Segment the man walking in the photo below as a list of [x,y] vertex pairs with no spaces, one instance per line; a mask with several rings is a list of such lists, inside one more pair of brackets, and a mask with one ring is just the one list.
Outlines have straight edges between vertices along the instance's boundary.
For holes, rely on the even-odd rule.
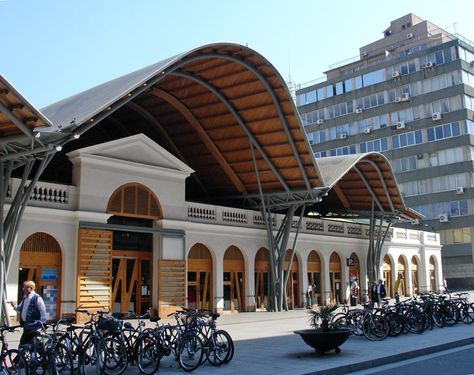
[[10,302],[13,308],[20,313],[20,323],[23,327],[23,333],[21,337],[19,345],[27,344],[32,342],[35,335],[35,328],[33,324],[35,321],[39,320],[45,323],[46,321],[46,308],[43,300],[41,296],[35,292],[36,285],[35,285],[34,281],[25,281],[23,284],[23,293],[24,297],[18,306],[15,302]]

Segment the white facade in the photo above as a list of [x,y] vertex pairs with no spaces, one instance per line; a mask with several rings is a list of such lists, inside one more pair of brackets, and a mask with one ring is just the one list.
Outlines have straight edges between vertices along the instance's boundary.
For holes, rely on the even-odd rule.
[[[144,135],[140,134],[134,136],[78,150],[68,154],[73,166],[73,186],[50,184],[39,182],[35,191],[42,187],[42,195],[34,194],[26,210],[18,232],[12,269],[8,277],[8,300],[16,300],[18,281],[19,253],[23,242],[31,235],[38,232],[48,233],[58,241],[62,254],[61,289],[61,313],[73,313],[76,306],[78,234],[80,223],[92,223],[105,224],[110,216],[107,212],[107,205],[112,194],[123,185],[136,182],[145,186],[155,194],[159,201],[164,218],[156,222],[154,227],[164,229],[181,229],[185,236],[172,237],[155,234],[153,249],[153,304],[156,309],[158,298],[157,259],[186,260],[190,250],[197,243],[205,245],[212,256],[212,306],[218,311],[224,310],[224,253],[232,246],[237,247],[243,255],[245,266],[245,310],[250,311],[255,309],[255,257],[260,248],[268,248],[266,231],[259,212],[187,202],[185,198],[185,180],[193,173],[191,169]],[[296,246],[296,257],[298,264],[298,280],[299,305],[303,306],[303,294],[307,286],[307,262],[310,252],[315,250],[321,261],[321,293],[323,301],[328,302],[331,296],[329,273],[330,256],[334,252],[340,257],[342,268],[342,297],[348,298],[350,279],[345,260],[355,253],[359,259],[362,291],[365,289],[366,259],[369,241],[368,226],[324,220],[304,218]],[[407,294],[411,294],[412,260],[416,258],[418,265],[419,290],[430,290],[430,259],[434,260],[436,289],[442,286],[441,248],[438,234],[406,229],[393,228],[384,245],[382,257],[387,254],[391,260],[391,280],[396,280],[398,260],[403,259],[408,277],[407,283]],[[64,192],[64,199],[48,200],[55,190]],[[11,189],[15,193],[18,181],[13,179]],[[277,215],[276,224],[277,229],[282,218]]]

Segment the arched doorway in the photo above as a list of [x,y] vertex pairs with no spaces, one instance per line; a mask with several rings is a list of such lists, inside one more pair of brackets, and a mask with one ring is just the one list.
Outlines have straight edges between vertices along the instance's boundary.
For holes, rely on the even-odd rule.
[[122,186],[113,193],[108,203],[107,212],[113,214],[107,222],[111,224],[144,228],[143,232],[138,230],[114,230],[112,244],[112,311],[117,312],[133,311],[142,314],[152,305],[153,251],[153,234],[145,231],[152,228],[154,221],[163,218],[160,204],[153,192],[146,187],[138,183],[131,183]]
[[401,255],[398,259],[397,269],[397,273],[396,277],[398,278],[401,274],[402,278],[400,285],[401,292],[401,296],[405,296],[407,295],[406,284],[406,280],[408,280],[407,275],[407,269],[404,258]]
[[36,283],[36,290],[42,296],[46,306],[47,316],[47,320],[54,320],[60,318],[61,284],[62,256],[60,245],[53,236],[43,232],[38,232],[29,236],[23,243],[20,249],[18,300],[20,302],[23,296],[22,287],[23,281],[32,280]]
[[431,256],[429,262],[429,281],[430,291],[437,291],[436,284],[437,286],[436,279],[436,271],[435,260],[433,256]]
[[356,253],[353,253],[349,256],[352,260],[352,264],[349,268],[349,280],[350,284],[355,278],[357,278],[359,287],[358,294],[358,301],[361,301],[361,288],[360,267],[360,262],[358,257]]
[[312,303],[314,304],[321,305],[322,303],[321,291],[322,287],[321,282],[321,261],[319,256],[315,250],[312,250],[308,256],[307,266],[308,278],[308,284],[313,285],[312,294]]
[[330,257],[329,268],[330,283],[331,293],[330,300],[332,304],[338,304],[342,302],[342,269],[340,257],[337,253],[333,252]]
[[[289,298],[288,302],[288,306],[291,310],[299,306],[300,302],[299,293],[298,270],[298,260],[295,253],[292,261],[291,268],[291,277],[288,278],[288,282],[286,286],[286,293]],[[284,269],[285,275],[288,269],[289,263],[291,258],[292,250],[287,250],[285,257]]]
[[244,258],[241,251],[236,246],[231,246],[226,251],[224,255],[224,273],[223,277],[224,299],[224,310],[233,311],[245,311],[245,265]]
[[268,304],[268,283],[269,261],[269,251],[265,248],[260,248],[257,253],[255,257],[255,301],[257,310],[262,310],[267,308]]
[[188,308],[208,310],[212,311],[213,307],[212,299],[213,297],[212,282],[212,269],[213,265],[211,253],[205,245],[198,243],[192,247],[188,255],[187,289]]
[[392,283],[392,263],[390,257],[386,254],[383,259],[383,279],[385,286],[387,294],[387,298],[393,296]]
[[418,263],[417,258],[414,256],[411,261],[411,275],[412,293],[414,294],[418,294],[419,292]]

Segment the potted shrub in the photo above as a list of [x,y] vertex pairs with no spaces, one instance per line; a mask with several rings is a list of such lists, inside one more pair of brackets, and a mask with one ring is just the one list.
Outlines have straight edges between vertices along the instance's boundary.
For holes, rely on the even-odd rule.
[[310,316],[309,321],[309,325],[313,328],[309,329],[295,331],[294,333],[299,334],[306,343],[315,349],[315,351],[321,354],[327,351],[334,350],[338,353],[340,353],[340,346],[345,342],[351,333],[351,330],[347,329],[341,329],[332,327],[330,323],[335,311],[338,306],[336,305],[328,305],[324,306],[320,306],[309,311]]

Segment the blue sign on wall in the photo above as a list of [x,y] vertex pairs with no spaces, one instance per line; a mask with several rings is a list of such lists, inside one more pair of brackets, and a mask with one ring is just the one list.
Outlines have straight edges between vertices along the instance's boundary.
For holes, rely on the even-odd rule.
[[57,270],[56,268],[43,268],[42,271],[41,276],[41,280],[44,281],[57,281],[58,277]]

